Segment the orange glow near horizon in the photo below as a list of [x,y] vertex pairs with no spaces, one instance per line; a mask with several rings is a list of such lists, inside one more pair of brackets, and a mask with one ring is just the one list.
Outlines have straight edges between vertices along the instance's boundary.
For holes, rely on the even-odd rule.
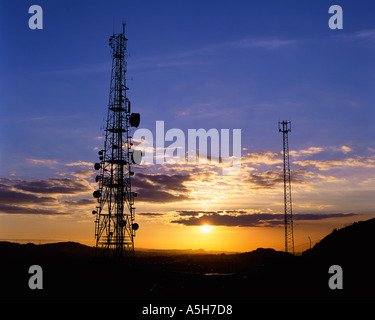
[[[187,226],[155,221],[150,221],[143,218],[139,220],[140,228],[136,233],[135,242],[135,248],[146,249],[199,249],[229,252],[243,252],[250,251],[260,248],[272,248],[280,251],[284,251],[284,230],[283,226],[275,227],[234,227],[205,225],[199,226]],[[70,217],[55,217],[12,215],[0,215],[1,239],[21,243],[32,242],[37,243],[72,241],[81,243],[86,245],[95,246],[94,231],[94,224],[89,218],[76,221]],[[327,219],[322,221],[296,222],[294,226],[295,244],[296,252],[301,252],[309,248],[309,236],[313,245],[331,232],[335,228],[341,228],[355,221],[370,219],[369,215],[362,215],[353,217],[343,218],[339,221],[335,219]],[[17,230],[3,227],[7,225],[18,225]]]
[[209,225],[201,225],[203,226],[199,226],[200,230],[204,233],[209,233],[213,228],[213,226]]
[[[136,204],[136,221],[140,227],[135,236],[135,248],[150,249],[200,249],[227,252],[244,252],[262,248],[272,248],[276,250],[284,250],[284,230],[281,218],[283,205],[283,191],[281,183],[276,183],[280,168],[266,169],[257,166],[256,161],[272,162],[274,156],[268,153],[247,155],[244,161],[241,175],[229,176],[220,175],[212,168],[205,165],[158,167],[149,166],[135,178],[144,183],[135,191],[139,192]],[[91,213],[96,204],[92,200],[92,191],[96,187],[89,164],[78,162],[73,165],[80,167],[79,176],[74,173],[58,178],[25,181],[12,177],[3,179],[4,188],[7,193],[14,193],[13,199],[23,196],[28,202],[19,205],[12,202],[7,208],[20,209],[19,213],[0,214],[0,240],[41,243],[70,241],[79,242],[86,245],[95,246],[94,228],[94,218]],[[293,190],[294,199],[293,210],[296,214],[303,214],[304,219],[295,219],[294,229],[295,251],[301,252],[309,248],[311,238],[312,246],[336,228],[340,228],[356,221],[367,220],[375,215],[367,208],[374,202],[370,196],[366,201],[349,202],[348,185],[352,174],[359,180],[358,170],[347,168],[342,177],[326,170],[318,173],[298,171],[300,175],[305,175],[306,183],[295,183]],[[366,170],[358,186],[366,193],[374,188],[375,182],[369,178]],[[48,193],[52,187],[70,191],[70,186],[78,189],[76,194],[65,193],[53,194]],[[46,196],[35,193],[30,202],[30,186],[40,192],[46,189]],[[164,201],[151,193],[158,188],[162,190],[155,194],[164,197]],[[74,164],[59,165],[62,172]],[[369,212],[365,214],[358,213],[345,216],[347,212]],[[179,173],[170,174],[169,169],[178,170]],[[340,197],[330,196],[340,194]]]

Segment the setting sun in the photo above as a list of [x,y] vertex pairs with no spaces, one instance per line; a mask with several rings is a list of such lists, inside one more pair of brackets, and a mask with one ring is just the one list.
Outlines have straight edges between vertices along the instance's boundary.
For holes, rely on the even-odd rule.
[[203,226],[199,226],[199,227],[202,232],[207,233],[211,231],[213,227],[214,226],[206,225],[201,225]]

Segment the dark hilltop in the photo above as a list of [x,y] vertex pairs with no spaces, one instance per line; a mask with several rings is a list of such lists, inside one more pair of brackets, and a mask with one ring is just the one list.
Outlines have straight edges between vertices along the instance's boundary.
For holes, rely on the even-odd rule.
[[[170,299],[207,300],[228,299],[232,300],[273,299],[375,299],[375,277],[373,273],[375,267],[373,235],[375,231],[375,219],[355,223],[339,230],[334,230],[311,249],[304,252],[302,256],[294,256],[284,252],[260,248],[251,252],[241,253],[208,253],[203,250],[196,251],[144,250],[136,252],[136,258],[133,263],[111,259],[95,259],[95,249],[75,242],[67,242],[37,245],[0,242],[1,272],[3,279],[0,291],[0,299],[116,299],[157,300]],[[43,290],[31,290],[28,286],[29,277],[28,270],[31,265],[40,265],[43,270]],[[331,265],[340,265],[343,271],[343,289],[330,290],[328,283],[331,276],[327,271]]]

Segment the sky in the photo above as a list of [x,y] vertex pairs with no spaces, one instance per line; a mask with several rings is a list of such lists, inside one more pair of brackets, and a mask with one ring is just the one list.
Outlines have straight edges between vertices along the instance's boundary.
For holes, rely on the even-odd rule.
[[[223,175],[222,164],[143,163],[135,168],[133,185],[138,194],[136,201],[136,219],[140,226],[135,239],[135,248],[191,249],[250,251],[259,247],[284,248],[283,208],[282,136],[278,131],[278,120],[292,121],[289,139],[295,243],[296,252],[309,248],[309,238],[315,243],[336,228],[374,217],[375,165],[375,89],[375,21],[375,2],[368,0],[339,2],[343,10],[343,29],[331,30],[328,25],[330,2],[325,0],[291,1],[214,1],[209,0],[151,1],[34,1],[43,8],[43,29],[31,30],[28,25],[30,1],[8,1],[0,3],[0,239],[16,241],[75,241],[94,246],[94,218],[91,213],[96,205],[91,193],[96,189],[94,164],[104,143],[103,135],[109,95],[111,64],[109,36],[122,30],[121,22],[125,21],[128,41],[128,94],[133,111],[141,114],[141,127],[154,133],[148,151],[155,151],[156,121],[164,121],[165,131],[174,128],[181,129],[187,139],[189,129],[241,130],[241,170],[237,174]],[[213,228],[199,228],[206,223]]]

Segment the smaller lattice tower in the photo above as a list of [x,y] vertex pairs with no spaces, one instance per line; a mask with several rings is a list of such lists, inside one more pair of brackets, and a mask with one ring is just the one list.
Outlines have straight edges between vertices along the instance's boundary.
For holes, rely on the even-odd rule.
[[123,32],[110,36],[109,43],[112,54],[112,67],[108,111],[106,123],[104,148],[98,152],[100,162],[95,163],[95,168],[100,173],[95,177],[98,184],[98,190],[94,191],[93,195],[98,201],[96,208],[92,213],[96,216],[95,225],[96,253],[101,256],[134,257],[134,242],[135,232],[139,227],[135,220],[134,198],[138,195],[132,189],[132,180],[133,176],[132,165],[141,163],[141,151],[132,149],[132,127],[138,127],[140,120],[140,113],[131,113],[131,105],[127,95],[126,75],[127,67],[127,39],[125,35],[125,24],[123,24]]
[[283,121],[279,123],[279,132],[283,132],[283,166],[284,188],[284,214],[285,236],[285,252],[291,252],[294,256],[294,246],[293,223],[292,205],[291,190],[291,181],[290,170],[289,155],[288,134],[291,130],[291,121]]

